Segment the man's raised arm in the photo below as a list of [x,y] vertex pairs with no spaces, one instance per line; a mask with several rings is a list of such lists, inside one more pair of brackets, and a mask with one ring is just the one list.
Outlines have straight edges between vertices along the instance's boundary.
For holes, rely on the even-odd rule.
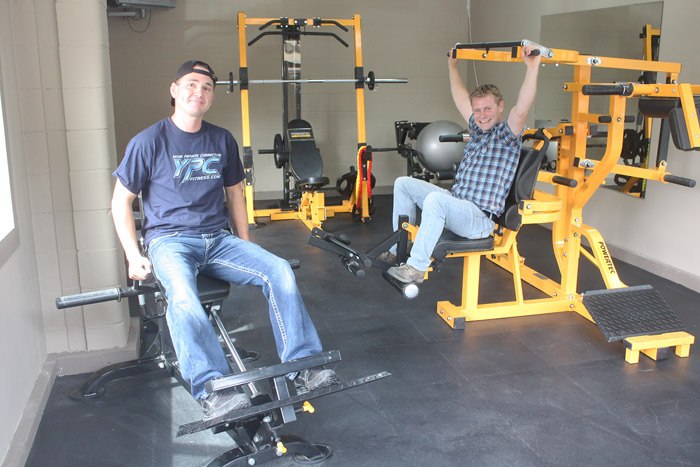
[[449,57],[448,60],[448,64],[450,87],[451,92],[455,105],[467,123],[473,113],[473,112],[468,92],[459,74],[459,71],[457,67],[457,59]]
[[507,119],[507,123],[513,133],[518,135],[524,130],[528,114],[535,100],[537,85],[537,80],[541,58],[541,55],[530,55],[535,48],[531,46],[525,46],[522,48],[523,56],[523,61],[527,67],[526,73],[515,105],[510,112]]

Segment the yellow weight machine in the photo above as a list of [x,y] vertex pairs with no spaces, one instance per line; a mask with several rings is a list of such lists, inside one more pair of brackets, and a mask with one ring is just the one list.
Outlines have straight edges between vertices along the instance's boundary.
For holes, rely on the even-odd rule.
[[[505,209],[492,236],[480,239],[465,239],[445,230],[433,251],[434,265],[447,258],[463,258],[461,302],[438,301],[437,314],[453,329],[464,329],[466,322],[561,312],[574,312],[597,324],[609,342],[622,340],[626,348],[626,362],[638,363],[640,352],[655,360],[665,359],[671,347],[679,357],[687,357],[694,339],[658,293],[649,286],[627,287],[620,279],[604,239],[596,229],[583,223],[582,209],[611,172],[629,177],[694,187],[696,181],[667,173],[667,152],[671,136],[676,147],[685,151],[700,150],[700,127],[697,114],[700,101],[700,86],[679,82],[680,64],[645,60],[636,60],[584,55],[576,51],[551,49],[536,44],[543,62],[573,67],[573,81],[563,84],[572,97],[571,121],[553,127],[526,131],[523,138],[537,140],[531,147],[523,146],[513,184],[507,198]],[[409,224],[406,216],[400,216],[399,229],[366,253],[351,248],[349,239],[314,228],[308,240],[309,244],[339,255],[344,266],[358,277],[364,276],[364,268],[373,267],[384,271],[383,276],[408,300],[419,295],[418,284],[398,282],[385,272],[391,265],[378,256],[393,244],[397,245],[397,262],[406,261],[408,241],[414,239],[420,227]],[[639,96],[639,112],[646,118],[661,118],[658,155],[655,168],[641,168],[618,163],[623,143],[625,124],[635,120],[625,116],[627,99]],[[552,223],[552,248],[561,277],[558,282],[527,266],[518,251],[517,234],[523,224]],[[480,262],[483,256],[512,274],[515,300],[479,304]],[[450,54],[456,59],[502,62],[519,62],[524,41],[456,45]],[[591,70],[596,67],[666,73],[666,83],[591,83]],[[602,276],[606,289],[579,293],[577,283],[581,256],[590,261]],[[587,139],[594,131],[599,137],[598,124],[607,127],[605,152],[599,160],[587,157]],[[557,173],[540,170],[549,140],[558,140]],[[609,100],[608,114],[594,114],[589,111],[590,96],[603,96]],[[523,281],[544,293],[545,298],[525,299],[523,291]],[[536,181],[553,186],[552,192],[535,189]],[[508,52],[495,49],[508,48]]]
[[[239,53],[240,79],[235,81],[231,73],[228,81],[221,81],[217,84],[229,86],[229,92],[236,86],[240,86],[242,123],[243,160],[245,175],[245,191],[248,225],[255,225],[257,217],[268,217],[272,220],[299,219],[310,229],[321,226],[322,222],[340,212],[353,213],[362,223],[370,219],[372,209],[371,188],[371,152],[366,145],[364,87],[373,90],[376,83],[406,83],[405,79],[377,79],[371,71],[365,77],[363,65],[360,15],[356,14],[350,19],[296,18],[251,18],[238,11],[237,18]],[[315,83],[354,83],[357,121],[357,172],[352,174],[353,188],[349,197],[339,205],[325,205],[325,196],[321,189],[329,180],[321,176],[322,162],[315,144],[310,124],[300,118],[301,107],[298,99],[296,105],[296,119],[288,124],[284,118],[284,141],[281,135],[275,136],[275,148],[259,152],[274,154],[276,166],[285,170],[284,202],[280,208],[258,209],[254,208],[254,168],[250,126],[249,84],[283,84],[286,117],[287,85],[295,85],[295,98],[299,99],[299,85]],[[344,31],[352,30],[354,42],[354,78],[344,79],[299,79],[300,63],[290,64],[291,75],[287,75],[287,57],[284,63],[285,72],[282,79],[262,80],[248,80],[247,48],[265,35],[282,35],[286,47],[299,48],[299,36],[311,35],[332,37],[347,47],[347,43],[332,31],[327,33],[324,29],[337,28]],[[307,155],[311,158],[297,165],[307,175],[299,176],[290,159],[290,146],[303,145],[305,159]],[[258,30],[264,31],[248,42],[246,38],[246,31],[249,26],[258,26]],[[289,188],[289,178],[293,175],[300,179],[293,188]],[[291,204],[289,192],[293,192]]]
[[[550,138],[558,140],[557,173],[540,172],[537,181],[553,185],[553,193],[535,189],[532,199],[520,201],[519,210],[523,224],[552,223],[552,247],[561,276],[559,283],[527,266],[517,250],[517,231],[502,228],[495,233],[493,249],[483,251],[462,251],[453,247],[445,257],[464,258],[461,303],[437,302],[437,313],[451,328],[462,328],[470,321],[572,311],[599,325],[609,341],[622,340],[626,348],[626,362],[637,363],[641,352],[656,360],[665,357],[667,349],[674,347],[677,356],[686,357],[694,340],[658,294],[650,286],[628,287],[621,281],[603,238],[597,230],[583,223],[583,208],[610,173],[694,187],[695,181],[667,173],[666,150],[660,149],[656,168],[639,168],[618,164],[626,119],[625,111],[627,99],[640,97],[640,110],[645,117],[664,118],[660,138],[668,143],[669,132],[677,148],[685,150],[700,150],[700,127],[697,114],[700,86],[679,82],[680,64],[676,63],[583,55],[576,51],[542,48],[542,63],[573,66],[573,81],[564,84],[564,89],[572,95],[571,121],[543,130]],[[512,273],[515,292],[515,301],[479,304],[479,262],[483,256]],[[454,58],[508,63],[521,61],[520,43],[482,43],[478,44],[457,44],[451,53]],[[591,83],[591,70],[597,67],[666,73],[665,84],[611,83]],[[580,293],[576,290],[581,256],[587,259],[598,269],[606,286],[605,290]],[[593,125],[607,126],[606,149],[600,161],[586,158],[586,140]],[[589,113],[589,96],[606,96],[610,101],[607,115]],[[523,280],[543,292],[547,298],[523,299]],[[415,236],[418,227],[405,224],[410,236]],[[511,52],[493,50],[500,47],[511,47]],[[557,179],[574,181],[566,184],[557,183]],[[584,237],[591,251],[581,244]]]

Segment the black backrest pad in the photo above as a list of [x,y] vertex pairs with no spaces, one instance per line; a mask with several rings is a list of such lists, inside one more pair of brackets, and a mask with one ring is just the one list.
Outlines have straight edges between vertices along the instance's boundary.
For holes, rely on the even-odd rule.
[[[643,96],[639,98],[638,107],[640,112],[644,117],[661,118],[667,118],[669,125],[671,135],[676,148],[685,151],[696,150],[700,149],[692,146],[688,134],[688,130],[683,111],[679,98],[662,98]],[[700,111],[700,96],[693,96],[694,100],[696,112]]]
[[289,143],[289,164],[291,171],[296,178],[300,180],[321,176],[323,172],[323,162],[319,151],[315,144],[315,140],[311,126],[308,122],[302,119],[295,119],[288,122],[287,135],[287,140]]
[[548,140],[540,130],[534,135],[526,135],[524,139],[539,139],[544,141],[544,144],[540,150],[525,146],[521,149],[519,161],[514,180],[509,193],[506,199],[504,212],[498,220],[499,224],[511,230],[518,230],[521,224],[521,217],[518,212],[518,206],[521,201],[532,198],[538,174],[548,146]]

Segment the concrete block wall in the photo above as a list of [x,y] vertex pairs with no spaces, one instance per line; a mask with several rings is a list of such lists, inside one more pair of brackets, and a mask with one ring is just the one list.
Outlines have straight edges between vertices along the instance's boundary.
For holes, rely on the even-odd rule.
[[[57,34],[54,5],[50,2],[14,1],[11,6],[13,37],[17,67],[15,71],[18,83],[22,133],[26,154],[26,169],[31,206],[37,268],[39,274],[40,298],[48,351],[65,351],[71,348],[68,337],[65,313],[56,310],[52,300],[66,290],[70,292],[78,290],[77,276],[74,272],[76,258],[72,222],[66,222],[70,215],[70,200],[64,196],[56,195],[54,204],[54,185],[68,187],[68,170],[56,162],[65,158],[66,148],[60,80],[60,76],[54,66],[58,61]],[[76,345],[84,349],[84,338],[78,337]],[[52,165],[54,151],[58,156]],[[61,236],[61,250],[59,250],[59,231]],[[57,228],[56,219],[61,225]]]
[[55,297],[123,284],[125,276],[121,251],[118,246],[109,211],[112,186],[111,172],[116,164],[108,37],[105,2],[96,0],[15,0],[11,4],[14,46],[23,140],[26,151],[26,165],[44,329],[47,353],[93,350],[125,346],[128,337],[129,319],[125,303],[109,303],[89,312],[79,307],[62,311],[55,308]]
[[[79,289],[83,291],[104,288],[124,283],[125,277],[123,258],[112,224],[109,208],[113,184],[111,174],[116,165],[113,112],[106,9],[106,2],[97,0],[57,0],[56,5],[56,22],[58,26],[58,46],[62,83],[72,214],[75,236],[76,261],[79,273]],[[124,303],[109,302],[99,306],[84,307],[81,320],[77,309],[69,312],[68,323],[82,324],[84,328],[84,349],[91,350],[125,346],[128,337],[129,317]]]

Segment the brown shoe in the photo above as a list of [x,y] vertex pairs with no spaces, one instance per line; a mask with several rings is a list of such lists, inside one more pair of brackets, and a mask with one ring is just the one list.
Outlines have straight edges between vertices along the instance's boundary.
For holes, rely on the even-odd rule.
[[334,371],[330,369],[319,367],[320,368],[303,369],[294,380],[298,394],[314,390],[323,387],[338,383],[339,381]]
[[387,272],[389,275],[401,282],[406,283],[414,283],[419,284],[423,282],[425,274],[425,271],[421,271],[407,264],[402,264],[401,266],[397,266],[389,268]]
[[229,412],[250,407],[251,403],[250,399],[246,394],[234,389],[221,393],[213,393],[204,398],[199,401],[203,409],[205,420],[216,418]]

